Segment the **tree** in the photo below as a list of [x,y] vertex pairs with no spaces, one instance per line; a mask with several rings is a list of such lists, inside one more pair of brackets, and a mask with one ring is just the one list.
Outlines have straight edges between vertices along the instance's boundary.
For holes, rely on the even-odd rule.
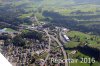
[[0,35],[0,40],[6,40],[11,38],[11,36],[7,35]]
[[20,36],[16,36],[15,38],[14,36],[12,43],[13,41],[13,45],[18,46],[22,46],[20,47],[25,46],[25,40]]
[[42,33],[35,31],[27,31],[29,32],[25,32],[20,35],[24,38],[33,39],[41,41],[42,39]]

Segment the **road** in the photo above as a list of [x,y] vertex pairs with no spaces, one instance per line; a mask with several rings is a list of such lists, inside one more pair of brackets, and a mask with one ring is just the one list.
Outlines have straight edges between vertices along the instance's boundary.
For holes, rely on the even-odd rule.
[[[56,41],[59,45],[60,46],[64,56],[64,59],[67,60],[67,55],[62,45],[58,39],[51,35],[49,36]],[[65,66],[68,66],[68,62],[67,63],[66,61]]]
[[62,31],[60,31],[59,34],[59,38],[62,43],[67,43],[64,39],[61,34],[62,34]]
[[48,54],[41,66],[44,66],[45,63],[48,59],[50,55],[49,53],[50,51],[51,40],[50,35],[49,35],[47,30],[44,30],[49,38],[49,44],[48,49],[49,47],[48,52]]
[[[48,30],[44,30],[49,38],[49,51],[48,51],[49,53],[50,49],[51,39],[55,40],[57,42],[61,49],[63,53],[65,61],[66,59],[67,61],[67,55],[63,47],[63,46],[59,40],[53,36],[48,34]],[[47,60],[50,54],[48,53],[48,54],[45,60],[42,65],[43,66]],[[68,66],[68,62],[67,63],[66,61],[65,66]]]

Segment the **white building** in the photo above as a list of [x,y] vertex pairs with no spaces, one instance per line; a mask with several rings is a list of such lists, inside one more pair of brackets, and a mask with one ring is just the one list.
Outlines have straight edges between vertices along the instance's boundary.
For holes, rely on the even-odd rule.
[[0,40],[0,45],[3,45],[4,44],[4,40]]
[[66,41],[70,41],[70,40],[67,35],[63,35],[63,36]]

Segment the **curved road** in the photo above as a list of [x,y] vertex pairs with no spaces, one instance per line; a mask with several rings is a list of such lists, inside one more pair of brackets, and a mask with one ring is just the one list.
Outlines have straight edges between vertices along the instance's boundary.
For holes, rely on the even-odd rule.
[[49,35],[47,30],[44,30],[49,38],[49,45],[48,54],[46,58],[42,64],[41,66],[44,66],[45,62],[47,61],[50,55],[49,52],[50,52],[50,48],[51,40],[50,35]]
[[[51,35],[49,35],[47,30],[44,30],[49,38],[49,51],[47,52],[51,51],[50,50],[51,38],[57,42],[60,47],[62,51],[64,56],[64,60],[67,60],[67,55],[64,49],[62,44],[61,43],[58,39]],[[45,60],[42,65],[43,66],[47,60],[50,54],[48,53],[48,54]],[[68,62],[65,62],[65,66],[68,66]]]
[[[63,46],[58,39],[51,35],[49,36],[56,41],[59,45],[60,46],[64,56],[64,60],[66,60],[67,60],[67,55],[63,47]],[[68,66],[68,62],[66,61],[65,64],[65,66]]]

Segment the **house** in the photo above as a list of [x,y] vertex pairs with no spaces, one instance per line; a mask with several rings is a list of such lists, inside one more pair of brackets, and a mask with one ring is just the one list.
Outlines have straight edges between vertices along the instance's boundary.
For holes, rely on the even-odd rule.
[[76,52],[78,51],[74,50],[69,54],[76,54]]
[[66,28],[62,28],[63,33],[64,32],[68,32],[70,30]]
[[4,40],[0,40],[0,45],[4,45]]

